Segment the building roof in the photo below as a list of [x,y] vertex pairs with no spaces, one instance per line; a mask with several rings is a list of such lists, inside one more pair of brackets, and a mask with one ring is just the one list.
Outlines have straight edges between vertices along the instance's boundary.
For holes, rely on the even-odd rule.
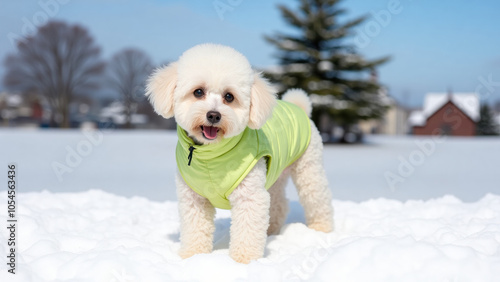
[[426,120],[427,118],[424,113],[423,111],[414,111],[412,112],[411,112],[408,118],[408,121],[411,126],[423,126],[426,124]]
[[408,121],[411,126],[424,126],[428,118],[431,116],[451,100],[452,103],[458,107],[461,111],[475,122],[479,121],[480,113],[480,106],[479,97],[474,93],[456,93],[452,94],[446,93],[430,93],[425,96],[423,111],[415,111],[410,114]]
[[0,93],[0,101],[5,101],[7,106],[10,107],[18,107],[22,105],[23,103],[23,98],[18,94],[11,94],[4,92],[2,93]]
[[[126,124],[125,107],[122,102],[114,101],[108,106],[101,109],[99,116],[105,120],[111,119],[115,124]],[[139,114],[133,113],[131,116],[131,124],[144,124],[148,122],[148,117],[144,114]]]

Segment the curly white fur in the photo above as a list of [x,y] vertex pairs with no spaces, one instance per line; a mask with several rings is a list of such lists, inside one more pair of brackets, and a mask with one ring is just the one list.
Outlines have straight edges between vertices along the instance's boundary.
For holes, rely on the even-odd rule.
[[312,104],[307,94],[304,90],[300,89],[290,89],[283,95],[282,100],[295,104],[303,109],[306,113],[308,117],[311,117],[312,109]]
[[207,199],[199,195],[190,188],[184,181],[181,175],[177,173],[176,177],[177,195],[179,202],[180,227],[181,227],[180,239],[182,243],[181,248],[179,253],[182,258],[187,258],[200,253],[211,253],[213,246],[213,233],[215,230],[214,219],[215,213],[215,209]]
[[231,257],[236,261],[243,263],[248,263],[252,260],[260,258],[263,256],[267,235],[267,231],[269,224],[269,219],[270,195],[265,189],[266,173],[266,162],[262,158],[229,197],[232,208],[232,219],[230,233],[230,245],[229,252]]
[[[230,47],[211,44],[203,44],[186,51],[177,62],[156,71],[148,81],[147,94],[156,112],[167,118],[174,116],[178,124],[199,144],[210,144],[240,134],[247,126],[253,129],[259,129],[271,115],[276,102],[274,89],[260,74],[253,71],[245,57]],[[267,165],[265,159],[261,159],[229,197],[232,209],[232,223],[230,231],[230,255],[236,262],[247,263],[263,256],[267,234],[278,234],[285,221],[288,210],[288,203],[285,197],[284,188],[290,175],[295,183],[305,215],[308,226],[318,231],[329,232],[333,230],[333,210],[331,204],[331,196],[322,162],[322,151],[323,147],[319,133],[311,121],[312,134],[309,146],[303,155],[285,171],[267,192],[265,186]],[[193,192],[178,173],[176,180],[181,224],[181,239],[180,257],[186,258],[199,253],[208,253],[212,251],[215,209],[208,200]],[[288,92],[283,99],[298,105],[310,116],[312,107],[306,92],[296,89]],[[215,125],[219,129],[215,139],[206,138],[201,129],[208,124],[207,111],[218,111],[221,115],[221,121]],[[195,97],[192,92],[198,89],[203,89],[203,97]],[[234,95],[234,102],[224,100],[227,93]]]

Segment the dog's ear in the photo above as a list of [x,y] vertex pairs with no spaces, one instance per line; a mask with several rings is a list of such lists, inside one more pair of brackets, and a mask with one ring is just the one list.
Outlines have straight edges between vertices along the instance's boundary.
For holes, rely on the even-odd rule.
[[276,104],[276,90],[271,86],[267,80],[262,77],[259,73],[255,73],[254,78],[254,82],[251,90],[250,109],[248,127],[252,129],[258,129],[262,127],[266,121],[272,114],[273,109]]
[[177,62],[175,62],[161,68],[156,69],[153,74],[149,78],[147,84],[146,93],[156,113],[168,119],[174,116],[174,91],[176,87],[177,81]]

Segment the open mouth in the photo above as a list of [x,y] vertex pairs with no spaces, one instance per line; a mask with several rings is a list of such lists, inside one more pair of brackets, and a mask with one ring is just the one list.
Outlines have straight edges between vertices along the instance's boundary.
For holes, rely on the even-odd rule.
[[216,139],[217,135],[218,131],[219,133],[219,129],[218,127],[210,126],[201,126],[202,132],[204,137],[209,140],[213,140]]

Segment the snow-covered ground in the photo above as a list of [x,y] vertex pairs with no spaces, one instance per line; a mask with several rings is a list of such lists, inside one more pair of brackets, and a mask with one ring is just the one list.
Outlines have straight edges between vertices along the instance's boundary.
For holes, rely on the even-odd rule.
[[[411,201],[404,203],[398,201],[379,199],[358,203],[334,200],[336,232],[329,234],[316,232],[305,227],[301,208],[294,202],[287,223],[279,235],[268,237],[265,257],[246,265],[237,264],[228,257],[230,215],[228,211],[218,212],[216,221],[215,250],[212,254],[198,255],[182,261],[175,252],[179,249],[178,216],[175,202],[160,203],[137,197],[127,198],[93,190],[79,193],[54,193],[44,192],[24,193],[19,197],[18,268],[15,278],[2,267],[0,281],[239,281],[458,281],[497,281],[500,276],[500,196],[488,195],[478,202],[466,204],[451,196],[427,201]],[[5,231],[2,231],[0,253],[6,258]],[[0,210],[6,210],[4,192],[0,199]],[[6,218],[2,212],[2,222]]]
[[[176,253],[179,247],[179,227],[173,177],[175,169],[174,150],[176,138],[174,133],[154,131],[87,133],[76,131],[21,131],[1,129],[0,134],[0,162],[5,166],[0,187],[0,221],[7,225],[6,163],[15,162],[18,167],[18,246],[17,275],[8,274],[5,262],[0,269],[0,281],[248,281],[500,281],[500,176],[498,172],[500,156],[500,138],[450,138],[446,139],[370,137],[366,145],[344,146],[325,146],[325,165],[334,195],[335,219],[335,232],[326,234],[309,230],[304,224],[303,212],[299,204],[293,200],[287,223],[278,236],[268,237],[265,257],[246,265],[234,263],[228,255],[230,212],[219,210],[217,214],[214,253],[181,260]],[[0,234],[0,256],[6,259],[8,230],[4,226]],[[288,191],[292,200],[297,198],[290,183]]]

